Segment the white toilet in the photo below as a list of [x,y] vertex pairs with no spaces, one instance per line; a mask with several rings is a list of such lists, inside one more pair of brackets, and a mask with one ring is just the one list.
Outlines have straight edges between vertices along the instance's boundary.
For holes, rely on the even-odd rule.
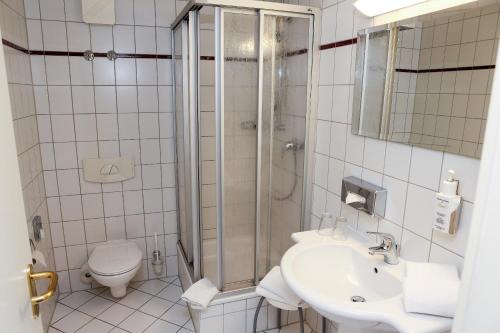
[[129,283],[135,275],[141,266],[142,260],[142,253],[134,241],[120,240],[110,241],[96,247],[90,256],[88,263],[92,276],[97,282],[104,286],[110,287],[112,296],[117,298],[125,296],[127,287]]

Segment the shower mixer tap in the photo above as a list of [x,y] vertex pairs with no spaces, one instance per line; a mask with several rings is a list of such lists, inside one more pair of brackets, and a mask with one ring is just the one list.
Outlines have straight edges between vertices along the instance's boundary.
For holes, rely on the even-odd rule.
[[296,142],[295,140],[291,140],[284,143],[284,147],[282,151],[282,158],[286,152],[291,150],[295,152],[301,149],[303,149],[304,145]]

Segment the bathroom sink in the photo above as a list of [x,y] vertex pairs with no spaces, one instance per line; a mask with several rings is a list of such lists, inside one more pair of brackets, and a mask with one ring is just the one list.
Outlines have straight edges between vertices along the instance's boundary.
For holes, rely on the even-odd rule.
[[368,332],[372,330],[411,333],[445,332],[451,328],[452,319],[420,314],[405,313],[402,301],[402,282],[404,274],[405,260],[396,265],[385,264],[382,256],[369,256],[367,248],[373,245],[370,240],[351,234],[347,241],[336,241],[329,237],[319,235],[315,230],[295,234],[291,237],[298,243],[289,249],[282,258],[281,267],[283,277],[293,291],[319,313],[344,327],[364,329]]

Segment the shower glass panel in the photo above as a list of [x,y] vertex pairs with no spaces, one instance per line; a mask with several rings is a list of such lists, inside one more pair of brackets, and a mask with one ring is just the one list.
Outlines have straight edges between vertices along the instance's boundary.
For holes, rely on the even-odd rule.
[[203,7],[199,12],[199,51],[200,57],[198,65],[199,69],[199,144],[200,148],[199,165],[200,172],[199,176],[201,189],[200,193],[201,211],[200,219],[202,234],[202,275],[215,283],[218,281],[217,260],[216,192],[216,157],[215,90],[215,58],[214,7]]
[[190,181],[188,169],[189,149],[188,104],[188,84],[187,80],[188,66],[187,52],[188,26],[187,21],[182,21],[173,32],[174,54],[173,60],[175,108],[176,147],[177,167],[178,214],[178,227],[181,245],[187,260],[190,265],[193,261],[193,236],[191,220],[190,199],[189,197]]
[[223,257],[225,289],[236,289],[243,285],[251,284],[254,278],[256,230],[256,171],[257,135],[256,126],[258,114],[258,68],[259,16],[254,12],[224,12],[222,19],[222,37],[223,51],[222,55],[223,97],[222,103],[223,113],[223,170],[224,174],[223,193]]
[[[310,177],[311,163],[305,164],[306,156],[311,160],[314,134],[314,90],[311,83],[319,72],[312,67],[319,61],[319,25],[315,25],[319,9],[260,1],[240,1],[228,6],[226,0],[191,0],[172,26],[174,49],[173,63],[176,121],[178,194],[180,247],[186,258],[180,262],[180,274],[186,265],[193,281],[201,277],[209,278],[222,292],[255,286],[273,265],[278,265],[282,255],[291,245],[291,234],[300,230],[309,219],[312,184],[303,179]],[[193,165],[198,167],[193,173]]]
[[293,244],[290,234],[300,231],[303,194],[304,164],[304,153],[308,105],[308,82],[311,41],[310,37],[311,21],[309,17],[301,15],[289,16],[263,13],[262,49],[263,74],[262,105],[262,124],[261,191],[259,259],[259,278],[263,277],[273,266],[278,265],[284,252]]

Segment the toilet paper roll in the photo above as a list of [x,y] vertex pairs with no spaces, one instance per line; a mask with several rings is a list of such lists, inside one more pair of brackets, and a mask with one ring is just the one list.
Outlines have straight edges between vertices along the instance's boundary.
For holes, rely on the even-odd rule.
[[46,260],[42,252],[36,250],[32,252],[32,258],[37,267],[42,268],[43,268],[47,267]]
[[84,264],[81,268],[80,278],[81,282],[87,284],[91,284],[93,280],[90,268],[89,268],[88,264]]

